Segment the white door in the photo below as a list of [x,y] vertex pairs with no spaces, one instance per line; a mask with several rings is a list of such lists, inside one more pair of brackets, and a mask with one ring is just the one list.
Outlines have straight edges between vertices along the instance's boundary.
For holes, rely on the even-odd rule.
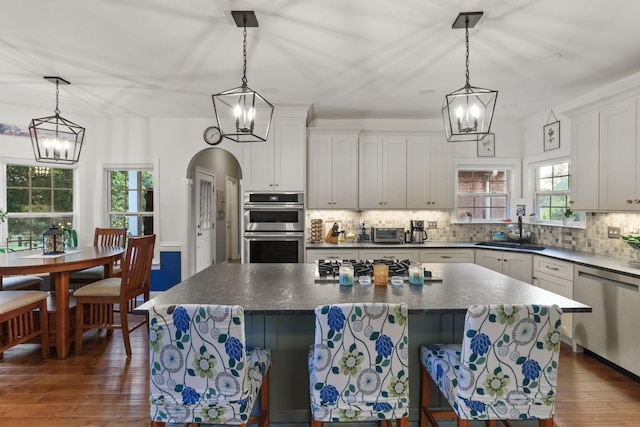
[[240,201],[239,194],[239,184],[237,179],[227,176],[226,181],[226,194],[227,198],[226,213],[227,239],[227,259],[235,261],[240,260],[240,219],[239,215],[240,209],[239,205]]
[[214,206],[215,198],[214,175],[197,169],[196,174],[196,217],[195,221],[196,227],[196,273],[214,263],[215,257],[215,222],[216,216]]

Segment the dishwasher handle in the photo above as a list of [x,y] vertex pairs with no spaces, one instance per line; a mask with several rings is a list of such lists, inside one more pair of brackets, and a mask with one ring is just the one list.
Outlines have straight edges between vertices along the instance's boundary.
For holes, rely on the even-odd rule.
[[630,291],[639,292],[640,288],[637,284],[630,283],[614,279],[603,277],[599,275],[583,271],[578,271],[578,276],[587,278],[598,281],[602,283],[611,285],[619,287]]

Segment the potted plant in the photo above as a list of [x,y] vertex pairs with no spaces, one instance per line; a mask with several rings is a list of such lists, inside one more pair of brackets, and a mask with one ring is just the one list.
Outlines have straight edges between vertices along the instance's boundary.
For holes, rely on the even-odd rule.
[[468,222],[472,222],[472,214],[471,212],[467,210],[466,213],[466,221]]
[[563,220],[563,225],[566,226],[571,226],[574,221],[573,217],[574,213],[568,206],[565,210]]

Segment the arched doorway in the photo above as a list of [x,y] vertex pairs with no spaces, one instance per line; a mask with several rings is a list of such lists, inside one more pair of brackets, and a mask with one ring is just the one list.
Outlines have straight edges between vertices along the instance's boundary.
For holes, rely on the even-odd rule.
[[[213,263],[222,263],[236,256],[232,253],[240,250],[233,247],[234,242],[239,245],[240,239],[240,199],[242,172],[240,164],[235,156],[227,150],[215,147],[206,149],[196,154],[191,161],[187,171],[187,178],[191,182],[190,189],[188,215],[189,223],[187,241],[190,253],[187,265],[189,271],[187,277]],[[236,233],[238,236],[228,236],[230,232]],[[228,203],[233,203],[238,206],[228,206]],[[227,191],[235,191],[230,195]],[[230,186],[229,182],[237,184]]]

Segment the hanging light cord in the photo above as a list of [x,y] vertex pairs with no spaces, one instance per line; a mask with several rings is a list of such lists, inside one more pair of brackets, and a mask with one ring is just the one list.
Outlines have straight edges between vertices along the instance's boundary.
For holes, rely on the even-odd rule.
[[59,108],[59,82],[56,78],[56,107],[54,111],[57,117],[60,113]]
[[469,76],[469,19],[467,15],[465,18],[465,37],[466,57],[465,64],[466,70],[465,74],[466,78],[466,84],[465,88],[469,89],[470,87]]
[[246,89],[247,87],[246,69],[247,65],[247,34],[246,25],[247,21],[246,14],[243,18],[243,68],[242,87]]

